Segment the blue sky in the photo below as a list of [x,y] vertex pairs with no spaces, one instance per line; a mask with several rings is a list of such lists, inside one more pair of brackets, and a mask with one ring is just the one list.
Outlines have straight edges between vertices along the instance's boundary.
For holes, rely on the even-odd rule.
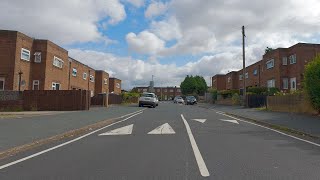
[[201,1],[189,0],[92,0],[85,1],[79,0],[68,1],[56,0],[54,4],[50,1],[25,0],[1,0],[0,5],[0,28],[16,30],[35,38],[48,39],[67,49],[70,56],[91,66],[96,69],[109,71],[109,75],[122,79],[124,88],[129,89],[135,86],[148,85],[152,75],[155,75],[155,85],[172,86],[179,86],[185,75],[203,75],[210,86],[210,77],[216,74],[240,69],[242,65],[241,34],[241,26],[246,25],[246,46],[247,64],[253,63],[261,59],[265,48],[289,47],[299,42],[320,43],[320,2],[316,0],[294,0],[290,1],[284,0],[255,1],[247,0],[217,1],[205,0]]

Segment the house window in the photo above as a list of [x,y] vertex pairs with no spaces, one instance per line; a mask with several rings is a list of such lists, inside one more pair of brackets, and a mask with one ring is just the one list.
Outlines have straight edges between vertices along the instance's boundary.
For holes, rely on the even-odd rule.
[[0,91],[3,91],[4,90],[5,82],[5,78],[0,77]]
[[174,92],[174,90],[172,89],[170,89],[170,92]]
[[77,70],[78,69],[74,68],[72,70],[72,76],[77,76]]
[[181,90],[182,89],[177,89],[177,93],[178,91],[180,94]]
[[275,79],[272,79],[267,81],[267,87],[270,88],[276,87],[275,86]]
[[248,79],[249,78],[248,73],[247,71],[245,74],[245,78]]
[[296,54],[289,56],[290,65],[291,64],[295,64],[296,62]]
[[34,62],[37,63],[41,63],[41,52],[35,52],[34,56],[35,56]]
[[59,68],[62,68],[63,66],[64,61],[59,58],[55,56],[54,55],[53,64],[53,65]]
[[23,60],[30,61],[30,51],[26,49],[22,48],[21,51],[21,59]]
[[242,80],[243,79],[243,75],[239,75],[239,80]]
[[121,88],[120,83],[116,83],[116,88],[120,89]]
[[231,77],[228,77],[228,80],[227,80],[229,84],[231,81]]
[[267,67],[267,69],[273,68],[274,66],[274,59],[270,59],[272,60],[267,61],[266,65]]
[[282,63],[283,65],[287,65],[288,61],[287,63],[287,57],[283,57],[282,59]]
[[108,79],[104,79],[104,84],[107,85],[108,83]]
[[92,75],[90,75],[90,81],[93,82],[94,82],[94,76]]
[[39,90],[40,89],[39,86],[39,80],[33,80],[33,83],[32,90]]
[[256,76],[257,76],[258,72],[258,70],[256,68],[253,72],[253,75]]
[[83,73],[83,79],[86,80],[87,78],[87,73]]
[[61,86],[60,83],[53,82],[52,85],[52,90],[60,90]]
[[283,89],[288,89],[288,78],[284,78],[282,79],[283,83]]

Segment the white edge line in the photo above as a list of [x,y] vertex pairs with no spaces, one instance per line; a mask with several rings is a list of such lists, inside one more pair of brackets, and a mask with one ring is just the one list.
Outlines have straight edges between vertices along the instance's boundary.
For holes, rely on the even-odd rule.
[[267,129],[278,133],[282,135],[290,137],[294,139],[302,141],[316,146],[320,147],[320,144],[314,143],[314,142],[299,138],[295,136],[287,134],[283,132],[270,128],[264,126],[251,122],[250,122],[236,118],[235,117],[222,113],[224,114],[220,113],[216,112],[216,113],[232,118],[239,121],[247,123],[253,125]]
[[[19,163],[35,157],[48,152],[56,149],[69,144],[75,142],[84,138],[99,131],[111,126],[125,121],[133,117],[142,113],[143,113],[142,110],[138,110],[140,111],[133,112],[137,114],[130,113],[130,114],[134,114],[125,119],[118,121],[91,132],[79,137],[61,144],[50,148],[39,152],[23,158],[12,162],[4,165],[0,166],[0,170],[2,170],[3,169]],[[125,117],[129,115],[128,113],[127,115],[122,116],[120,117]]]
[[199,149],[197,145],[191,130],[189,125],[185,118],[184,117],[182,113],[181,116],[181,117],[183,121],[187,131],[187,133],[189,137],[192,148],[197,162],[200,172],[203,177],[207,177],[210,176],[209,172],[203,159]]

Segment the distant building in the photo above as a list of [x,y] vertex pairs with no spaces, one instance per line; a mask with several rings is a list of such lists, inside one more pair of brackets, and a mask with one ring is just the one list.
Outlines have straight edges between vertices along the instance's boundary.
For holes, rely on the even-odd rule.
[[109,92],[112,93],[117,94],[121,94],[121,80],[116,78],[109,78]]
[[[175,97],[176,96],[180,96],[182,95],[180,87],[154,87],[154,93],[160,98],[158,99],[165,100],[169,100]],[[148,92],[149,92],[149,87],[136,87],[132,90],[137,92],[139,93]]]

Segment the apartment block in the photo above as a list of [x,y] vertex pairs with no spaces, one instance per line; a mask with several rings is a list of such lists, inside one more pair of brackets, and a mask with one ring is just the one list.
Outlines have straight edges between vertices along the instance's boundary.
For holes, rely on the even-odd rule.
[[[182,95],[180,87],[154,87],[155,92],[154,93],[161,99],[165,100],[169,100],[177,96],[181,96]],[[139,93],[148,92],[149,87],[137,87],[133,88],[133,90]]]
[[217,91],[224,90],[226,89],[226,75],[220,74],[218,74],[212,77],[212,86],[213,88],[219,90]]
[[116,78],[109,78],[109,92],[112,93],[117,94],[121,94],[121,80]]
[[96,94],[108,92],[109,86],[108,88],[109,74],[103,71],[98,71],[72,58],[68,57],[68,51],[48,40],[35,39],[16,31],[0,30],[0,90],[22,90],[69,90],[73,89],[90,90],[93,97]]
[[306,64],[313,60],[320,52],[320,44],[299,43],[287,48],[278,48],[268,52],[262,56],[262,60],[259,61],[247,67],[246,68],[246,72],[243,78],[243,70],[239,70],[238,72],[232,72],[225,75],[226,81],[226,89],[243,89],[243,79],[246,78],[246,87],[274,87],[284,92],[287,92],[301,89],[303,87],[304,69]]

